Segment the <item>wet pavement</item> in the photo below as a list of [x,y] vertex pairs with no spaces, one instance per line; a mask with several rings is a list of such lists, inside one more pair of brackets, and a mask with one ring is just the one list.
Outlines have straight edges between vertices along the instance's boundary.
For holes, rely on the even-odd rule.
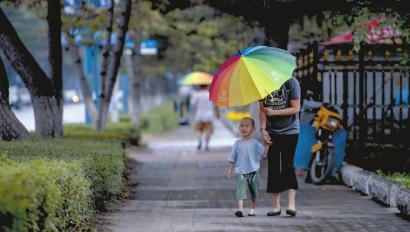
[[[342,231],[410,231],[410,226],[409,222],[400,218],[395,215],[395,209],[383,207],[370,199],[349,188],[339,185],[327,185],[317,186],[306,184],[300,178],[299,183],[300,190],[297,195],[297,206],[298,214],[294,219],[284,215],[273,217],[265,216],[271,205],[270,197],[266,192],[266,167],[262,167],[261,174],[262,192],[256,217],[250,217],[238,218],[234,216],[235,201],[234,178],[229,179],[225,177],[227,166],[226,158],[232,145],[236,138],[218,121],[216,125],[216,129],[210,145],[211,151],[196,151],[197,142],[194,137],[193,129],[188,126],[183,126],[174,131],[161,134],[147,139],[147,148],[132,148],[128,150],[128,156],[139,163],[131,171],[130,177],[132,181],[138,182],[133,199],[124,201],[121,207],[105,215],[104,219],[108,228],[113,231],[142,231],[146,232],[157,231],[194,231],[198,232],[211,231]],[[282,212],[286,211],[286,194],[282,195]]]

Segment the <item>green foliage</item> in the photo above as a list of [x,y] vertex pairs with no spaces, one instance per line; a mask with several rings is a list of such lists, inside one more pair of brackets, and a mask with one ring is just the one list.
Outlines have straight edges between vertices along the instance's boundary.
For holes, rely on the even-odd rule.
[[305,15],[303,17],[302,23],[295,23],[290,27],[289,32],[289,37],[294,41],[299,41],[303,43],[310,41],[321,41],[326,40],[333,35],[340,34],[341,29],[337,26],[333,24],[330,17],[331,13],[328,11],[324,11],[315,16],[309,17]]
[[177,9],[165,15],[169,26],[166,32],[167,40],[169,44],[165,53],[164,65],[168,67],[175,73],[179,73],[183,74],[190,70],[199,70],[213,73],[223,62],[226,59],[240,49],[257,44],[263,43],[265,39],[263,31],[257,27],[256,23],[252,25],[247,24],[244,19],[220,12],[208,6],[199,4],[183,10]]
[[19,163],[8,160],[3,157],[0,161],[0,231],[90,231],[90,221],[93,215],[90,202],[91,196],[90,184],[85,177],[80,162],[68,162],[48,160],[43,159]]
[[66,124],[64,127],[64,138],[82,139],[101,140],[107,140],[118,141],[122,143],[128,143],[132,145],[138,145],[140,138],[140,132],[134,129],[131,122],[127,119],[121,121],[117,123],[109,123],[105,129],[101,132],[97,132],[90,126],[82,124]]
[[406,42],[410,41],[410,28],[407,21],[409,15],[403,14],[391,8],[382,8],[384,9],[373,8],[370,2],[361,0],[357,2],[350,12],[346,14],[335,13],[331,19],[333,26],[340,28],[340,33],[351,31],[353,36],[354,48],[358,52],[361,43],[370,43],[368,36],[369,31],[366,25],[373,19],[378,18],[383,15],[385,16],[382,20],[378,20],[382,28],[389,26],[391,26],[395,29],[400,31],[401,36]]
[[0,220],[5,228],[0,227],[0,231],[6,230],[17,231],[82,231],[91,229],[94,216],[93,211],[104,209],[110,201],[118,197],[125,186],[123,177],[125,169],[123,147],[125,143],[133,141],[137,143],[140,135],[132,129],[132,124],[127,120],[121,120],[121,122],[108,125],[107,129],[100,133],[94,131],[85,125],[74,124],[65,126],[65,139],[52,139],[36,140],[25,142],[16,141],[8,142],[0,141],[0,197]]
[[123,184],[123,172],[125,171],[123,150],[120,143],[114,141],[104,140],[100,141],[85,139],[52,139],[27,142],[0,142],[0,151],[8,153],[9,158],[18,162],[22,162],[39,159],[43,159],[70,162],[74,161],[79,163],[83,171],[86,178],[90,184],[93,193],[92,197],[95,209],[103,209],[108,201],[114,198],[121,191]]
[[378,169],[377,174],[388,178],[402,183],[406,188],[410,188],[410,176],[404,173],[394,172],[396,173],[391,174],[387,174],[383,173],[380,169],[379,171]]
[[153,109],[150,111],[145,113],[141,115],[140,124],[141,130],[146,132],[153,133],[157,133],[169,130],[175,129],[178,125],[178,118],[174,109],[172,102],[167,102],[162,105]]

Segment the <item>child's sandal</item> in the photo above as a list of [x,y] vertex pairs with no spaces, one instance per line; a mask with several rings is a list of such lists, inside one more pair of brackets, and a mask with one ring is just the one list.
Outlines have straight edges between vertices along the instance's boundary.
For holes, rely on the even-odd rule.
[[237,210],[235,213],[236,216],[239,217],[244,217],[244,215],[242,211],[241,210]]

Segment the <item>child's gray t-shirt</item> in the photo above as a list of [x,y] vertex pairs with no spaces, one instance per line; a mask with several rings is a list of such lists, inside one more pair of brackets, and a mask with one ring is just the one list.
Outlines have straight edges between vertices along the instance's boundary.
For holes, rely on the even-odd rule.
[[260,158],[264,151],[263,145],[256,140],[252,138],[251,139],[242,141],[240,140],[236,141],[233,147],[227,160],[230,162],[234,163],[235,167],[235,174],[247,174],[253,172],[258,171],[260,167]]

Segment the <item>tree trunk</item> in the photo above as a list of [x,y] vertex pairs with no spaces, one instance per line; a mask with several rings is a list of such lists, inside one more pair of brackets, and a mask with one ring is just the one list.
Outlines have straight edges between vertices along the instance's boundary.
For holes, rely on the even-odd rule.
[[141,91],[140,86],[141,78],[140,80],[141,75],[141,71],[140,56],[134,50],[132,55],[127,58],[127,63],[128,81],[129,93],[128,97],[129,111],[129,115],[134,128],[139,131],[140,122],[139,124],[142,109],[141,108]]
[[108,10],[108,20],[106,31],[107,31],[107,35],[104,46],[102,52],[101,70],[100,74],[101,80],[101,87],[100,98],[104,98],[104,91],[106,84],[106,80],[108,63],[110,54],[111,43],[111,39],[113,27],[114,9],[115,4],[114,0],[110,0],[110,7]]
[[[0,7],[0,47],[15,70],[19,74],[26,86],[31,96],[34,110],[36,131],[40,137],[54,137],[60,135],[62,125],[58,123],[58,107],[54,89],[50,81],[44,71],[40,67],[31,54],[24,45],[18,36],[14,28]],[[40,104],[47,103],[44,105]]]
[[97,127],[97,131],[101,131],[105,126],[107,121],[109,104],[111,99],[114,86],[117,78],[118,70],[119,69],[125,41],[125,37],[128,29],[129,20],[131,15],[131,10],[132,0],[126,0],[124,10],[122,11],[118,20],[118,26],[119,30],[117,34],[117,39],[116,43],[112,49],[107,69],[106,84],[103,92],[100,98],[100,103],[98,113]]
[[75,44],[73,40],[69,40],[68,45],[69,51],[74,62],[74,67],[77,74],[77,76],[80,87],[84,100],[86,109],[89,113],[90,114],[91,122],[94,127],[96,126],[97,116],[97,109],[95,105],[92,97],[92,93],[89,86],[84,73],[82,60],[80,55],[78,46],[76,45]]
[[61,33],[61,29],[62,25],[61,18],[61,1],[52,0],[48,0],[48,8],[47,19],[49,31],[48,37],[49,51],[50,74],[51,78],[51,82],[54,88],[57,105],[56,126],[55,137],[62,137],[63,133],[63,126],[62,128],[63,120],[63,91],[62,68],[62,56]]
[[23,125],[17,118],[11,109],[9,103],[9,85],[6,71],[3,62],[0,56],[0,139],[8,141],[13,140],[30,140],[30,135],[26,128]]

